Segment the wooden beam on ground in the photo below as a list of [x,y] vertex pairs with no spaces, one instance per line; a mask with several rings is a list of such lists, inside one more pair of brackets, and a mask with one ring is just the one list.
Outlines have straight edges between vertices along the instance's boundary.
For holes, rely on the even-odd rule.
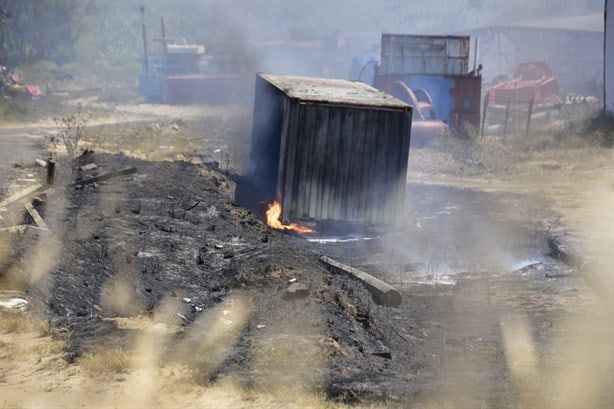
[[0,234],[23,234],[27,231],[32,231],[38,233],[50,233],[50,229],[41,228],[36,226],[28,225],[17,225],[13,226],[4,228],[0,228]]
[[42,184],[35,184],[16,193],[12,195],[0,202],[0,209],[5,208],[5,207],[21,200],[37,192],[42,188]]
[[381,280],[367,273],[334,260],[326,256],[323,256],[319,259],[332,270],[338,273],[345,273],[361,281],[366,287],[371,294],[374,300],[377,304],[392,307],[396,307],[400,305],[402,301],[401,293],[393,287]]
[[27,203],[26,202],[25,207],[27,211],[39,228],[49,230],[46,224],[36,209],[35,210],[33,206],[31,203]]
[[106,180],[117,177],[131,174],[136,173],[137,169],[133,167],[131,167],[119,171],[107,173],[94,177],[74,182],[72,185],[73,186],[90,184]]
[[7,233],[14,234],[18,233],[21,234],[25,233],[26,230],[28,226],[26,225],[18,225],[16,226],[8,227],[4,228],[0,228],[0,233]]
[[81,166],[79,166],[79,170],[83,171],[92,170],[97,168],[97,164],[95,163],[89,163]]

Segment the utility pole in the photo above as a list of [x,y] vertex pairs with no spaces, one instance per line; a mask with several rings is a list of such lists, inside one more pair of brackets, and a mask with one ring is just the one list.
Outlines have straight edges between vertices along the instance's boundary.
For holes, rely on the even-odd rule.
[[608,13],[608,0],[605,0],[604,11],[604,111],[607,112],[614,113],[614,10],[612,13]]

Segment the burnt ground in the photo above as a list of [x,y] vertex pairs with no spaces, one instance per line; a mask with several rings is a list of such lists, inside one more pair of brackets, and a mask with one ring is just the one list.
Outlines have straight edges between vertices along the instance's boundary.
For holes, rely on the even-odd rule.
[[[120,324],[123,318],[145,316],[156,322],[177,324],[170,341],[158,347],[161,360],[185,364],[198,382],[205,384],[231,378],[247,389],[281,389],[303,385],[334,400],[354,403],[377,402],[404,405],[454,402],[455,407],[544,407],[557,402],[557,388],[546,379],[575,355],[557,347],[557,337],[574,331],[565,323],[600,313],[579,267],[563,263],[554,241],[557,212],[547,202],[533,195],[413,183],[408,185],[408,217],[403,223],[376,237],[344,237],[315,241],[269,229],[261,217],[234,203],[234,182],[214,166],[181,162],[152,162],[88,150],[79,160],[83,164],[93,162],[98,166],[84,177],[134,166],[138,172],[96,184],[68,186],[65,181],[35,205],[52,230],[49,235],[28,233],[11,244],[11,256],[4,262],[3,288],[17,288],[26,283],[25,295],[67,342],[65,357],[71,363],[99,345],[116,345],[129,349],[140,330]],[[378,306],[359,281],[329,271],[318,260],[323,254],[377,276],[397,287],[404,301],[398,308]],[[537,362],[539,376],[529,386],[518,380],[510,345],[531,333],[529,353]],[[307,285],[309,293],[289,294],[286,290],[292,281]],[[238,303],[246,308],[244,318],[224,318]],[[227,325],[231,338],[210,338],[220,325]],[[605,405],[613,399],[610,391],[596,400]],[[587,336],[602,337],[610,329],[606,326]],[[37,275],[40,266],[50,274]]]

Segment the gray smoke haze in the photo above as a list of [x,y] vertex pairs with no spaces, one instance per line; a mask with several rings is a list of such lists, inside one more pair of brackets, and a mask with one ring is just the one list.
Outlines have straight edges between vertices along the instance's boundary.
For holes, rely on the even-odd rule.
[[[293,0],[178,0],[171,2],[160,0],[150,0],[145,4],[152,37],[158,37],[160,16],[166,17],[168,36],[205,44],[214,53],[239,53],[258,71],[303,75],[315,75],[346,78],[352,57],[379,44],[381,33],[390,32],[413,34],[459,34],[466,30],[532,19],[571,16],[603,12],[604,0],[548,0],[536,2],[529,0],[435,0],[427,1],[391,0],[313,0],[305,2]],[[100,8],[110,12],[133,12],[137,21],[137,10],[142,1],[132,0],[113,7],[101,3]]]

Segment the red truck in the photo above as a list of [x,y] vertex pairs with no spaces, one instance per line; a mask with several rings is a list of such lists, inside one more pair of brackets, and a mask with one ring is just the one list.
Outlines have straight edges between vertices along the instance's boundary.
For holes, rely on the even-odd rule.
[[525,103],[533,100],[534,105],[541,105],[560,104],[561,100],[559,95],[560,91],[559,83],[553,72],[546,62],[540,61],[530,62],[522,63],[517,67],[511,80],[498,83],[487,89],[488,102],[490,106],[499,104],[514,103]]

